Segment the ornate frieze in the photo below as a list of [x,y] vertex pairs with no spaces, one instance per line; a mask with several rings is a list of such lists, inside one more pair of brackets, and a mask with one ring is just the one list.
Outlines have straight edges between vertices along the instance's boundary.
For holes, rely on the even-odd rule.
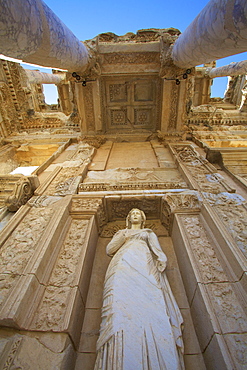
[[187,187],[186,183],[182,179],[182,178],[176,169],[165,169],[161,168],[155,169],[126,168],[111,169],[103,171],[89,171],[83,183],[79,184],[79,192],[92,191],[124,190],[154,189],[185,188]]
[[[23,340],[23,338],[19,335],[18,335],[12,340],[11,344],[10,342],[10,349],[8,348],[7,358],[2,366],[2,369],[4,370],[8,370],[12,367],[13,363],[14,360],[18,352],[18,350]],[[5,347],[5,349],[6,352],[6,348]],[[9,347],[9,346],[5,346],[8,347]]]
[[6,83],[2,82],[0,84],[0,113],[3,119],[5,125],[1,125],[3,129],[3,134],[4,132],[5,136],[14,132],[18,132],[20,128],[17,112],[11,98],[11,94],[8,87]]
[[85,115],[87,127],[88,132],[89,131],[94,131],[95,127],[94,105],[94,104],[92,84],[88,84],[83,88],[83,92],[85,111]]
[[166,183],[150,183],[146,182],[144,183],[135,183],[131,184],[127,183],[115,184],[107,184],[101,183],[95,184],[97,183],[88,184],[80,183],[78,191],[79,193],[84,192],[93,191],[91,192],[98,191],[114,191],[137,190],[168,189],[172,188],[177,189],[186,188],[186,187],[185,183],[176,183],[172,182]]
[[32,256],[38,244],[39,239],[42,237],[44,230],[51,218],[54,212],[54,209],[47,207],[38,208],[31,208],[29,212],[25,218],[17,227],[1,248],[0,253],[1,259],[0,257],[1,285],[1,298],[0,307],[10,293],[10,289],[17,283],[25,268],[28,262]]
[[80,167],[69,168],[65,167],[67,168],[61,168],[60,170],[52,182],[50,182],[48,186],[44,192],[43,195],[52,196],[60,195],[65,196],[63,195],[71,194],[71,190],[73,190],[76,194],[76,189],[75,187],[77,183],[77,178],[81,175],[81,171]]
[[207,233],[202,223],[199,215],[194,215],[190,216],[186,215],[179,215],[180,218],[188,236],[193,255],[196,260],[198,270],[201,277],[201,282],[207,283],[212,282],[220,282],[228,280],[226,275],[218,259],[214,249],[211,244],[208,238]]
[[96,214],[98,222],[99,230],[101,230],[103,226],[107,223],[107,216],[103,202],[102,198],[91,198],[76,196],[75,195],[72,199],[71,210],[69,211],[73,214],[92,214],[92,213]]
[[162,199],[162,211],[161,209],[162,214],[161,218],[163,225],[167,227],[168,230],[171,225],[172,219],[174,213],[199,213],[201,206],[198,192],[194,191],[184,191],[180,193],[167,193]]
[[196,187],[205,192],[215,193],[216,194],[225,191],[234,192],[235,190],[230,187],[225,180],[221,174],[217,173],[215,168],[205,159],[197,154],[197,153],[193,147],[189,145],[172,145],[172,148],[179,162],[183,164],[187,170],[187,176],[193,187]]
[[247,236],[246,232],[247,228],[247,207],[245,199],[241,196],[237,194],[232,194],[227,192],[223,192],[218,194],[203,193],[203,197],[206,199],[216,212],[225,226],[227,230],[232,236],[238,247],[247,258]]
[[174,87],[171,92],[171,98],[170,96],[171,101],[170,108],[170,114],[168,126],[168,130],[175,130],[177,125],[177,118],[178,102],[179,92],[179,88],[178,86],[174,84]]
[[77,177],[73,177],[69,178],[63,182],[60,182],[56,185],[55,190],[55,196],[63,196],[73,194],[75,194],[77,191],[78,186],[80,181],[80,177],[79,176]]
[[89,211],[90,212],[97,212],[99,208],[102,204],[102,198],[91,198],[79,197],[77,196],[72,198],[71,212],[74,213],[80,213]]
[[20,81],[20,75],[18,69],[19,65],[17,63],[6,61],[2,61],[3,70],[4,70],[6,77],[13,104],[15,108],[19,123],[19,125],[23,125],[23,121],[22,116],[20,112],[21,108],[20,104],[25,106],[25,95],[24,91],[21,86]]
[[55,196],[63,196],[77,193],[76,192],[83,172],[83,167],[87,166],[90,162],[94,154],[95,149],[91,146],[86,143],[81,143],[75,152],[73,151],[73,155],[70,159],[65,161],[57,166],[54,171],[52,177],[52,182],[50,178],[47,181],[47,185],[43,185],[43,189],[45,186],[44,195]]
[[162,132],[158,130],[157,132],[158,132],[157,136],[159,141],[162,142],[165,146],[168,143],[176,142],[180,141],[184,141],[183,140],[184,133],[174,132],[167,133],[163,132]]
[[62,330],[66,329],[66,322],[65,317],[67,314],[67,307],[70,306],[70,299],[73,299],[73,287],[77,287],[80,279],[80,271],[78,271],[79,266],[85,257],[87,247],[85,238],[89,220],[73,219],[62,246],[43,296],[33,320],[33,328],[41,330]]
[[111,32],[102,33],[98,35],[98,41],[101,43],[112,43],[131,42],[142,43],[153,42],[158,40],[162,37],[163,41],[169,44],[173,43],[181,32],[177,29],[173,28],[159,29],[153,28],[155,29],[144,29],[138,30],[136,34],[129,32],[127,34],[119,36]]
[[83,136],[82,139],[83,142],[86,143],[92,147],[97,148],[97,149],[107,141],[105,140],[107,140],[105,136],[98,135],[96,136]]
[[[205,225],[204,219],[199,215],[191,215],[181,214],[176,216],[186,245],[187,252],[192,265],[197,283],[194,287],[195,291],[191,291],[191,308],[195,315],[195,325],[201,315],[204,315],[204,324],[200,322],[199,327],[207,326],[205,316],[211,317],[208,326],[212,325],[211,330],[211,335],[216,334],[221,345],[230,356],[234,368],[238,369],[242,368],[243,358],[241,354],[235,355],[245,347],[245,333],[247,329],[247,319],[241,295],[239,295],[239,288],[236,283],[229,282],[229,278],[224,269],[225,262],[222,261],[217,251],[217,246],[211,237]],[[198,333],[204,346],[207,346],[210,339],[204,331],[202,333]],[[237,336],[231,339],[231,347],[227,346],[228,339],[234,332]],[[191,286],[186,288],[191,290]]]
[[150,52],[146,52],[140,53],[137,52],[133,53],[107,53],[103,54],[103,63],[108,64],[125,64],[123,63],[130,64],[144,64],[151,63],[160,64],[160,54],[158,53]]

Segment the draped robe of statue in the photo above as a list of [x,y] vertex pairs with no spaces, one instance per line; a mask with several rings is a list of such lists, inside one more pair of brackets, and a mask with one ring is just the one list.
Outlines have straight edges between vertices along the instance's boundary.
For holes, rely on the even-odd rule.
[[107,246],[107,254],[113,257],[108,267],[105,279],[103,296],[102,319],[99,338],[97,344],[97,354],[95,369],[114,370],[166,370],[184,369],[183,358],[183,346],[181,330],[182,318],[164,271],[167,258],[161,249],[157,236],[148,228],[135,230],[131,229],[119,230]]

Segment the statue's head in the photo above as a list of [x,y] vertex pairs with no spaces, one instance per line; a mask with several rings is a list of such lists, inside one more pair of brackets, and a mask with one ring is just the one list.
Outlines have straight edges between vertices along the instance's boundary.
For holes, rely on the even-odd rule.
[[144,228],[146,219],[144,212],[136,208],[133,208],[128,214],[127,218],[126,219],[126,226],[129,230],[130,229],[132,224],[135,223],[140,223],[140,228]]

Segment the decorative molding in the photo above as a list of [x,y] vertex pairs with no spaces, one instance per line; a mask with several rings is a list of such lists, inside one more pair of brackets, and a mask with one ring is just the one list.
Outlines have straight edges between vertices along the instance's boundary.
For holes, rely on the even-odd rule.
[[0,260],[1,282],[1,299],[0,306],[4,303],[8,296],[10,296],[12,287],[18,284],[19,279],[22,275],[29,261],[33,255],[44,230],[54,213],[54,209],[49,207],[44,207],[40,208],[30,208],[30,210],[23,220],[18,225],[3,245],[0,251]]
[[107,138],[104,136],[99,135],[95,136],[84,136],[82,137],[82,141],[97,149],[106,142]]
[[23,339],[21,336],[16,336],[18,337],[14,339],[9,352],[8,355],[8,356],[2,368],[4,370],[9,370],[13,367],[11,366],[15,358],[19,348]]
[[224,191],[235,192],[235,189],[232,189],[227,183],[224,178],[221,174],[217,173],[215,167],[209,163],[206,159],[197,154],[194,148],[190,145],[171,145],[171,147],[174,152],[177,159],[181,164],[187,168],[187,175],[191,183],[195,186],[202,191],[217,194]]
[[72,199],[71,210],[70,209],[71,214],[77,214],[75,215],[85,214],[89,214],[93,213],[96,214],[98,223],[99,230],[101,231],[102,227],[107,223],[107,216],[103,202],[102,198],[88,198],[78,196],[74,196]]
[[135,190],[168,189],[182,189],[187,187],[187,185],[183,182],[142,182],[136,183],[120,183],[116,184],[94,183],[81,183],[79,186],[78,192],[81,193],[90,191],[94,192],[95,191],[116,191]]
[[232,236],[236,244],[243,254],[247,257],[247,236],[246,231],[247,209],[247,204],[245,199],[241,196],[237,194],[232,194],[227,192],[223,192],[218,194],[203,193],[203,197],[208,201],[210,205],[215,211],[221,220],[224,225],[226,229]]
[[159,130],[158,129],[157,134],[158,140],[164,144],[165,146],[168,143],[178,142],[179,141],[183,141],[184,135],[184,133],[176,132],[172,132],[168,133],[162,132]]
[[[74,167],[70,168],[68,167],[64,167],[66,168],[61,168],[61,169],[55,177],[52,182],[49,183],[48,188],[47,186],[43,194],[43,195],[50,196],[62,195],[63,192],[62,189],[64,189],[69,186],[67,182],[68,180],[72,178],[73,180],[70,190],[72,187],[75,194],[77,190],[74,185],[76,184],[76,179],[80,176],[81,172],[81,168],[79,167]],[[61,191],[59,194],[59,190],[61,186]],[[67,195],[66,192],[63,195]]]
[[204,283],[221,282],[225,282],[228,280],[226,275],[219,261],[211,242],[208,238],[206,230],[202,224],[201,219],[199,215],[188,215],[180,214],[179,217],[186,232],[188,236],[189,244],[196,262],[196,266],[201,278],[200,282]]
[[109,96],[110,102],[127,102],[127,84],[123,83],[113,84],[109,84]]
[[141,52],[136,52],[134,53],[107,53],[103,54],[103,63],[108,64],[146,64],[151,63],[160,64],[160,53],[148,52],[139,53]]
[[72,199],[71,209],[71,213],[78,213],[93,212],[97,212],[100,206],[102,206],[102,198],[91,198],[76,196],[75,195]]
[[187,188],[187,184],[183,180],[177,169],[172,168],[168,169],[162,168],[153,169],[153,168],[148,169],[136,168],[118,168],[102,171],[89,171],[83,183],[79,184],[79,192],[92,191],[132,190],[166,189],[172,188],[179,189]]
[[74,194],[77,192],[77,189],[81,179],[80,175],[76,177],[73,177],[69,178],[63,182],[61,182],[55,186],[55,196],[64,196]]
[[49,206],[53,204],[54,203],[58,202],[61,198],[61,196],[52,196],[42,195],[40,196],[34,196],[28,201],[28,205],[32,207],[39,208]]
[[177,122],[178,106],[179,88],[180,87],[175,84],[174,83],[174,88],[172,89],[171,94],[170,101],[171,99],[170,108],[170,113],[168,125],[168,130],[176,130]]
[[59,255],[57,259],[38,309],[35,314],[33,321],[33,328],[44,331],[45,330],[66,330],[67,320],[63,319],[68,315],[69,300],[74,298],[72,288],[77,287],[79,278],[78,273],[78,268],[81,262],[84,261],[86,250],[86,232],[89,224],[89,220],[72,219],[69,229],[61,247]]
[[163,198],[163,201],[167,203],[169,206],[171,213],[187,212],[189,211],[196,212],[200,212],[201,205],[200,204],[199,196],[198,192],[188,190],[190,191],[184,191],[180,193],[170,193],[166,194]]
[[95,129],[95,123],[94,108],[94,104],[93,89],[92,84],[87,84],[83,89],[84,105],[87,129],[87,131],[94,131]]

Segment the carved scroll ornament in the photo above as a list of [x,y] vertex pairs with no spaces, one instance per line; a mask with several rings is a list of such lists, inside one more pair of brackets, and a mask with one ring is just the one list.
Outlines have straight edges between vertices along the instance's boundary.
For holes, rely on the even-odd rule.
[[27,177],[22,177],[15,183],[13,193],[6,199],[5,203],[9,211],[14,212],[16,211],[23,205],[32,197],[33,193],[34,190],[30,181]]

